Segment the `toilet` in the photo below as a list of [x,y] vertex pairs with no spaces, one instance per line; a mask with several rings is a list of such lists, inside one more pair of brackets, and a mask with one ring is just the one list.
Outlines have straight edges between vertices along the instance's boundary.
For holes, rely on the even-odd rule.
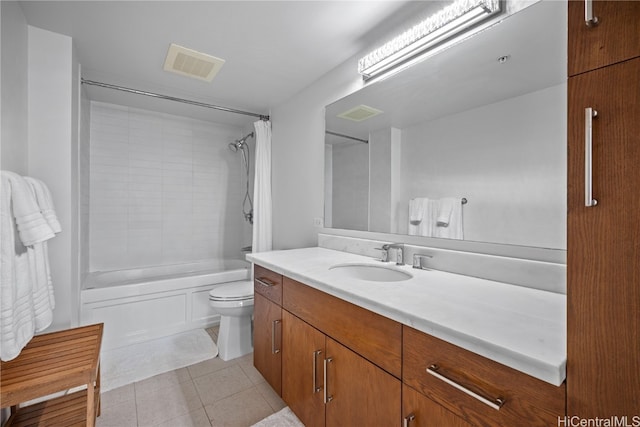
[[252,319],[254,300],[253,281],[237,281],[216,287],[209,292],[209,304],[221,317],[217,344],[219,357],[223,360],[230,360],[244,355],[253,351],[252,338]]

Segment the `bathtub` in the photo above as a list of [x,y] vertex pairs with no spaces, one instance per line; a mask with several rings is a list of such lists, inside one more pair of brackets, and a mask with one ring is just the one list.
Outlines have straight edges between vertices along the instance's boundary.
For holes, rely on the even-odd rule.
[[215,287],[225,283],[248,279],[250,263],[240,260],[214,260],[202,262],[103,272],[90,272],[83,282],[81,293],[81,308],[80,319],[82,324],[105,322],[102,348],[110,349],[174,334],[193,329],[213,326],[219,322],[219,315],[213,312],[208,303],[208,292]]

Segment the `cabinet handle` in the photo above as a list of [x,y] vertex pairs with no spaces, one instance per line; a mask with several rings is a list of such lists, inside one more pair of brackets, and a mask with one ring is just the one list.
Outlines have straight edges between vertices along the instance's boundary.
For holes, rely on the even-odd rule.
[[329,396],[328,393],[328,364],[332,362],[332,358],[325,358],[324,361],[324,403],[326,404],[333,400],[333,396]]
[[277,325],[281,323],[281,320],[273,320],[272,325],[272,354],[276,354],[280,352],[280,349],[276,349],[276,342],[275,344],[276,338],[276,329]]
[[588,27],[592,27],[597,25],[599,21],[598,22],[598,18],[593,15],[593,0],[584,0],[585,10],[585,22]]
[[403,418],[403,427],[409,427],[410,422],[414,420],[415,419],[415,415],[412,413]]
[[433,364],[425,370],[431,375],[461,391],[476,399],[498,411],[504,404],[505,400],[501,398],[489,399],[482,396],[457,383],[449,378],[438,372],[439,368],[437,365]]
[[585,207],[592,207],[597,205],[597,200],[593,199],[592,188],[592,153],[593,131],[592,133],[593,118],[597,117],[597,111],[590,107],[585,108]]
[[318,350],[313,352],[313,362],[312,366],[313,372],[312,378],[313,386],[313,394],[314,394],[318,392],[323,388],[317,386],[317,356],[323,353],[322,352],[321,350]]
[[271,287],[276,286],[274,285],[276,284],[272,283],[266,279],[261,279],[255,278],[255,281],[262,285],[266,287]]

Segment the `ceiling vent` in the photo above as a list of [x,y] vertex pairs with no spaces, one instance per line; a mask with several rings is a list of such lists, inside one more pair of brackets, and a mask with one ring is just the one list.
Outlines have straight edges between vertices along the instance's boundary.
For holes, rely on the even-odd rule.
[[222,59],[193,50],[175,44],[171,44],[168,51],[163,70],[209,82],[211,82],[217,73],[226,62]]
[[342,113],[337,116],[338,117],[349,120],[358,122],[366,120],[383,112],[383,111],[364,105],[360,105]]

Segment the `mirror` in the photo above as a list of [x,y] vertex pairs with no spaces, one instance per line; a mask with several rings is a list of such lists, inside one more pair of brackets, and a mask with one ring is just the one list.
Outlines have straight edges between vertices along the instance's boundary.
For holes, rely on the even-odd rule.
[[[533,4],[483,31],[392,76],[368,83],[364,88],[326,106],[325,171],[325,227],[433,237],[447,237],[473,241],[561,249],[566,249],[566,97],[567,19],[565,2],[546,1]],[[444,210],[453,214],[460,209],[460,217],[450,217],[461,226],[461,234],[434,233],[419,229],[416,219],[431,221]],[[348,120],[338,116],[360,106],[370,107],[381,112],[363,121]],[[458,202],[453,211],[445,201]],[[436,204],[417,208],[425,200]],[[355,115],[368,113],[360,108]]]

